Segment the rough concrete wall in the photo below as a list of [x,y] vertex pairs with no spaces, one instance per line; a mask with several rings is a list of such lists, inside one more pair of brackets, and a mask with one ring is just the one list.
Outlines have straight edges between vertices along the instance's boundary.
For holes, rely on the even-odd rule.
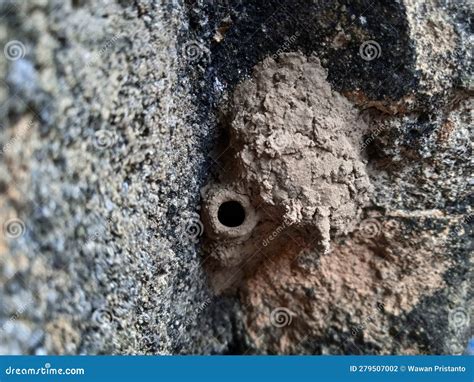
[[[334,2],[236,1],[34,1],[4,1],[0,6],[0,141],[3,150],[0,166],[0,213],[3,232],[0,238],[0,353],[66,354],[85,353],[258,353],[462,353],[472,325],[471,254],[471,190],[472,90],[469,18],[473,16],[466,2],[424,1],[383,2],[349,1]],[[251,78],[253,68],[267,57],[278,60],[285,51],[317,56],[327,71],[330,86],[353,103],[369,128],[360,146],[374,190],[355,231],[331,238],[331,253],[323,255],[311,248],[299,252],[282,247],[272,259],[253,268],[232,294],[216,296],[209,287],[200,244],[204,228],[200,219],[200,188],[210,180],[217,178],[229,159],[218,156],[229,127],[218,115],[237,84]]]
[[[210,300],[196,247],[199,232],[193,231],[200,184],[204,173],[202,141],[208,133],[205,125],[198,128],[186,122],[187,114],[193,110],[183,86],[179,92],[178,30],[186,24],[183,7],[178,3],[143,2],[131,6],[110,1],[94,2],[19,2],[4,4],[1,34],[2,46],[13,40],[21,42],[21,57],[9,59],[2,54],[2,142],[4,146],[2,165],[2,218],[22,219],[24,231],[17,239],[2,235],[1,310],[2,314],[1,353],[186,353],[213,350],[213,334],[223,332],[225,342],[230,335],[232,304],[224,303],[219,322],[211,320]],[[221,301],[213,301],[213,308],[220,310]]]

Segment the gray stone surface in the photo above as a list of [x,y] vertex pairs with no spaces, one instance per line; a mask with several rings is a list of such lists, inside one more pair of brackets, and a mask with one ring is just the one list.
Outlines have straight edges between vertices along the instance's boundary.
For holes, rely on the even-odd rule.
[[[198,127],[186,121],[193,108],[184,86],[178,92],[178,32],[185,24],[182,5],[142,2],[134,7],[109,1],[93,2],[16,2],[2,5],[10,13],[3,17],[0,31],[2,48],[8,41],[17,40],[24,45],[24,56],[14,61],[2,55],[2,144],[7,145],[1,165],[2,217],[20,218],[24,223],[25,233],[17,239],[2,237],[0,309],[1,314],[0,353],[197,353],[223,350],[231,337],[233,302],[211,298],[207,291],[205,278],[199,266],[196,235],[192,232],[205,163],[200,141],[209,133],[205,125]],[[218,321],[211,318],[218,313]]]

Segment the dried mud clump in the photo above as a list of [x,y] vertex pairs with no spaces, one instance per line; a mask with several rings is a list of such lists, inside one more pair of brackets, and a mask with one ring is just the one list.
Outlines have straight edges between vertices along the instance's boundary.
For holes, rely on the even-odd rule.
[[213,180],[203,191],[204,201],[203,218],[208,236],[206,246],[212,283],[217,291],[225,290],[254,270],[262,259],[275,257],[288,242],[298,250],[309,247],[314,248],[321,254],[329,251],[331,239],[352,231],[368,198],[371,188],[364,161],[360,156],[361,138],[367,127],[349,101],[333,90],[326,79],[327,75],[316,56],[307,57],[298,53],[283,54],[276,60],[269,58],[255,67],[252,79],[248,79],[237,86],[232,96],[225,100],[223,110],[223,126],[230,131],[230,144],[221,151],[222,166],[217,180]]

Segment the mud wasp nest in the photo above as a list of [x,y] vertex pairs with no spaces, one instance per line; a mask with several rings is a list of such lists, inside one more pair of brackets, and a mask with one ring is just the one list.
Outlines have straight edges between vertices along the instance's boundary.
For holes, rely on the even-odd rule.
[[367,202],[371,187],[361,154],[362,137],[367,128],[350,102],[332,89],[326,79],[327,75],[316,56],[306,57],[298,53],[281,55],[277,61],[269,58],[255,67],[252,78],[239,84],[226,101],[222,111],[224,124],[229,133],[229,145],[222,156],[223,171],[203,189],[203,219],[207,234],[204,246],[213,285],[218,292],[229,288],[259,264],[285,252],[297,252],[308,246],[323,254],[329,251],[331,238],[352,231],[359,220],[362,207]]

